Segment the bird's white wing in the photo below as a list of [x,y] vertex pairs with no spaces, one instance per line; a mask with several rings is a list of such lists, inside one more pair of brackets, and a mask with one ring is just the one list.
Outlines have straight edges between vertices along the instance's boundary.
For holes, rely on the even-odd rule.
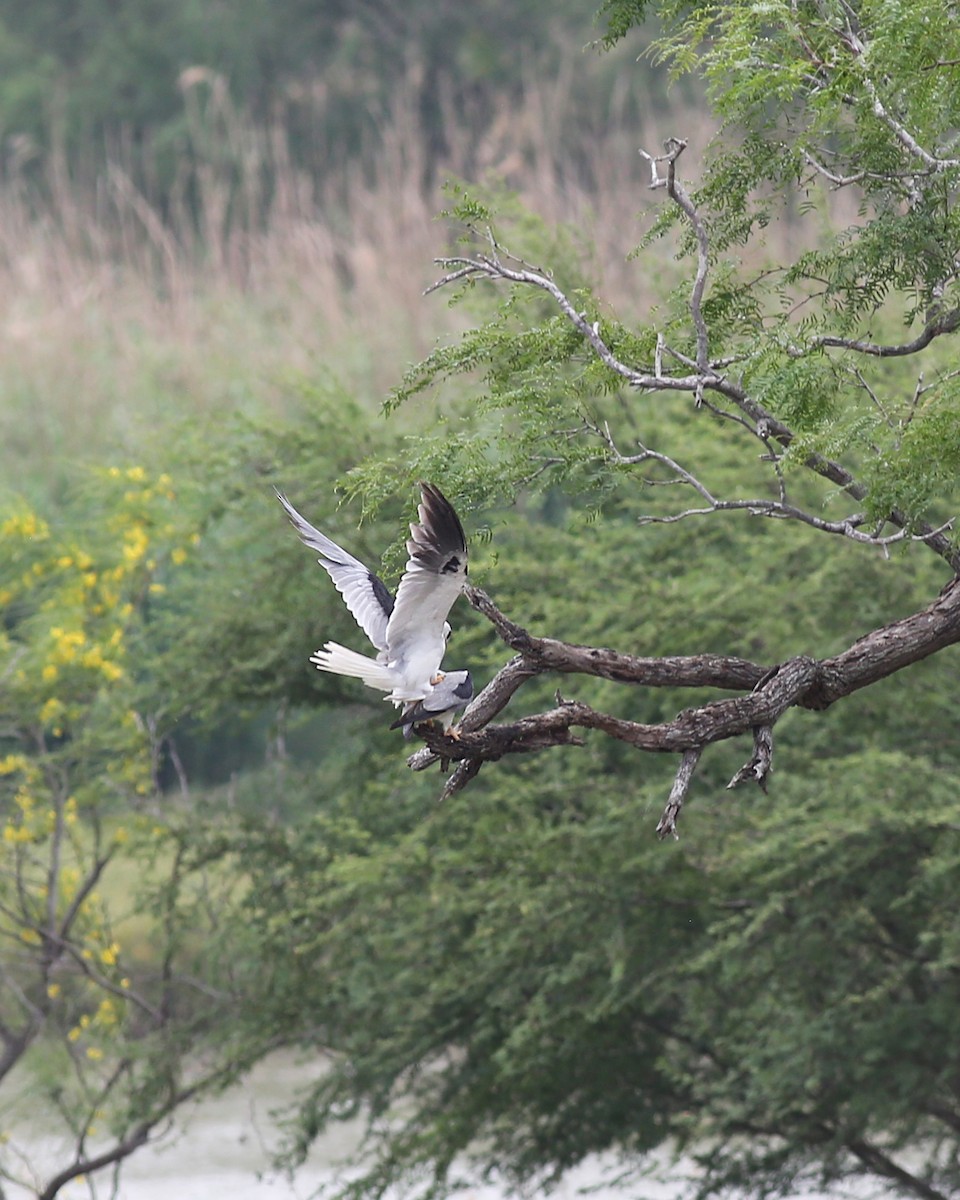
[[418,508],[420,524],[410,524],[411,536],[407,543],[409,557],[386,629],[387,652],[391,662],[405,663],[412,671],[414,663],[420,664],[428,679],[437,672],[445,647],[445,626],[447,614],[467,580],[467,547],[463,529],[455,510],[438,489],[421,482],[421,503]]
[[378,651],[385,652],[387,648],[387,629],[394,607],[394,600],[383,581],[363,564],[306,521],[279,490],[277,496],[302,541],[320,554],[319,562],[328,573],[350,612]]

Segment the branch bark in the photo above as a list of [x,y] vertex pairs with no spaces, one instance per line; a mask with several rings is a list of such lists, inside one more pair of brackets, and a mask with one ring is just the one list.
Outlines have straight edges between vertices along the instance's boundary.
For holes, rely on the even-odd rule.
[[[843,698],[960,641],[960,577],[953,577],[929,606],[867,633],[837,655],[820,660],[800,655],[769,668],[734,656],[709,655],[644,658],[601,647],[584,646],[535,636],[506,616],[483,590],[468,585],[467,600],[493,624],[504,643],[517,652],[468,708],[456,737],[429,726],[417,727],[428,746],[408,759],[410,768],[420,770],[441,758],[459,763],[444,792],[444,799],[465,787],[485,763],[511,754],[535,752],[562,745],[584,745],[570,730],[577,728],[596,730],[646,752],[684,755],[671,798],[658,831],[676,835],[676,822],[699,756],[708,745],[750,732],[754,738],[754,753],[727,786],[733,787],[750,778],[765,788],[772,761],[772,730],[777,721],[792,707],[821,711]],[[685,710],[669,721],[653,724],[636,723],[601,712],[580,701],[557,698],[557,707],[507,724],[487,724],[527,680],[550,671],[599,677],[621,683],[657,687],[709,687],[746,693],[708,702]]]

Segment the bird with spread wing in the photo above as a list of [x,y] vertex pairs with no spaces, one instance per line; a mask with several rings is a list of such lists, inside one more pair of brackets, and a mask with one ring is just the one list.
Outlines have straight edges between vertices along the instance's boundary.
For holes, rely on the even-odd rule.
[[421,482],[421,502],[418,507],[419,523],[411,523],[407,549],[409,557],[395,598],[376,574],[305,520],[278,490],[277,495],[301,540],[320,555],[318,561],[326,570],[354,618],[378,652],[374,659],[330,641],[309,659],[321,670],[361,679],[368,686],[387,693],[386,698],[404,710],[397,723],[408,737],[414,723],[443,718],[472,699],[473,689],[469,671],[443,673],[440,668],[450,630],[446,615],[467,582],[467,547],[463,528],[453,507],[436,486]]

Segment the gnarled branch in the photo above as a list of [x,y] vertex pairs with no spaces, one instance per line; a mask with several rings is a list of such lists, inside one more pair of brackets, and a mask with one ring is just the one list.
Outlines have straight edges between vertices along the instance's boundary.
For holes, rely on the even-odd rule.
[[[675,833],[677,818],[699,756],[708,745],[750,732],[754,742],[753,754],[727,786],[733,787],[752,777],[764,789],[772,760],[772,729],[790,707],[819,710],[960,640],[960,577],[955,577],[921,610],[868,632],[839,654],[820,660],[800,655],[769,668],[734,656],[707,655],[648,658],[536,636],[508,618],[483,590],[470,586],[465,591],[470,603],[490,621],[506,644],[516,653],[468,707],[456,737],[427,725],[418,728],[428,747],[413,754],[407,764],[418,771],[443,758],[459,763],[444,791],[444,799],[465,787],[484,763],[512,754],[534,752],[562,745],[583,745],[570,731],[575,728],[596,730],[645,752],[681,754],[687,764],[675,787],[661,832]],[[601,712],[581,701],[559,699],[555,708],[503,724],[487,724],[527,680],[550,671],[599,677],[626,684],[660,687],[710,687],[743,693],[685,709],[670,721],[646,725]]]

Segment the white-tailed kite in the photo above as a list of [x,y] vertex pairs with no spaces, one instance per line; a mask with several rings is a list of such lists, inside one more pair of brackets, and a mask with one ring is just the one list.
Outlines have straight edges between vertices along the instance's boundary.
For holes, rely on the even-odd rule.
[[456,712],[468,704],[475,694],[470,670],[446,671],[441,681],[434,686],[423,700],[405,706],[403,713],[389,728],[402,728],[404,738],[409,740],[412,736],[414,725],[439,721],[442,729],[456,738],[460,736],[459,729],[454,726]]
[[[411,538],[406,542],[409,556],[395,599],[377,575],[307,522],[278,491],[278,497],[304,544],[320,553],[319,563],[325,568],[352,615],[378,651],[376,658],[364,656],[331,641],[310,657],[319,669],[361,679],[366,685],[388,693],[386,698],[398,705],[417,705],[445,680],[440,665],[450,631],[446,615],[467,581],[467,548],[463,528],[451,504],[435,486],[421,482],[420,524],[410,524]],[[453,693],[462,682],[434,694],[432,715],[455,708]]]

